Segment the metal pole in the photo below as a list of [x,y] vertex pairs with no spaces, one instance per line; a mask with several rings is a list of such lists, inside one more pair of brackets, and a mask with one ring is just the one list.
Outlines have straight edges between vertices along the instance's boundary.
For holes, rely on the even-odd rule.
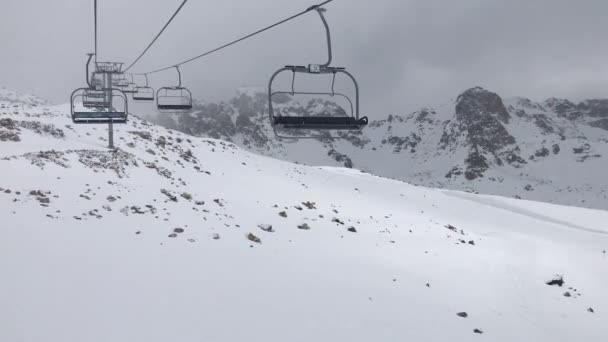
[[[110,105],[108,107],[108,111],[110,114],[113,110],[112,102],[113,104],[112,97],[112,73],[108,72],[104,73],[104,90],[107,91],[108,101]],[[114,149],[114,139],[113,124],[114,123],[110,122],[108,128],[108,132],[109,132],[108,136],[109,146],[107,146],[111,149]]]

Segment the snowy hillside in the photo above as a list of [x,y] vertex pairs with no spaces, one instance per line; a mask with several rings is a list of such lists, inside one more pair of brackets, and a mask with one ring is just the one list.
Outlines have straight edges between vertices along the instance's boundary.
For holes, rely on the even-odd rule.
[[[116,130],[117,151],[107,151],[105,126],[73,126],[63,106],[53,107],[7,99],[0,100],[0,114],[0,234],[0,341],[316,341],[602,341],[608,334],[608,225],[608,212],[419,187],[350,169],[297,165],[252,154],[221,140],[196,138],[133,118]],[[307,152],[323,163],[323,149]]]
[[[224,139],[255,153],[310,165],[328,165],[352,167],[382,176],[401,180],[420,185],[608,210],[608,184],[604,173],[608,166],[608,100],[591,100],[576,104],[565,100],[551,99],[543,103],[536,103],[528,99],[520,98],[504,100],[497,95],[481,88],[474,88],[435,108],[425,108],[405,116],[364,113],[374,120],[361,134],[343,134],[344,140],[306,141],[277,140],[269,124],[265,95],[248,89],[227,103],[200,105],[195,113],[150,119],[160,124],[197,136]],[[283,99],[279,105],[291,112],[313,115],[328,111],[337,113],[331,101],[317,103],[295,99]]]

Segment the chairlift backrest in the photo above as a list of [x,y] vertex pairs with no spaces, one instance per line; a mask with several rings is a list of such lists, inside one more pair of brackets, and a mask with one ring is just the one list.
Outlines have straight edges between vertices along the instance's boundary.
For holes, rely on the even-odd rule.
[[[71,96],[71,115],[73,123],[78,124],[104,124],[113,123],[118,124],[127,122],[128,114],[128,104],[127,95],[119,89],[105,89],[100,92],[95,91],[88,88],[81,88],[74,91]],[[87,107],[84,101],[91,101],[91,99],[96,99],[97,96],[104,101],[104,106],[93,106]],[[77,106],[82,101],[82,107]],[[104,97],[100,97],[103,92]]]
[[171,87],[161,87],[156,93],[156,101],[158,110],[162,112],[175,111],[187,111],[193,108],[192,94],[189,89],[181,86],[182,83],[181,78],[181,73],[178,66],[175,66],[178,74],[179,82],[177,86]]
[[145,76],[146,83],[145,81],[145,86],[137,86],[136,88],[136,92],[132,94],[133,101],[146,102],[154,101],[155,97],[155,90],[151,87],[149,85],[147,74],[143,76]]

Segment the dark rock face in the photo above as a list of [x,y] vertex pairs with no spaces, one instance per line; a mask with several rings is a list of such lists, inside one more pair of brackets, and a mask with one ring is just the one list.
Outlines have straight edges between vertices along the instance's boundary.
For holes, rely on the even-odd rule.
[[467,168],[465,174],[466,179],[470,181],[479,178],[483,177],[483,173],[489,169],[489,165],[486,159],[482,154],[477,151],[471,153],[465,161]]
[[586,115],[592,118],[603,118],[608,120],[608,100],[599,100],[588,100],[579,104],[577,107],[580,111],[586,112]]
[[[463,136],[465,146],[469,147],[469,154],[465,161],[465,179],[472,180],[483,177],[484,172],[488,170],[492,164],[503,165],[503,158],[508,163],[516,167],[527,163],[518,154],[519,149],[515,145],[516,141],[514,137],[510,135],[504,125],[510,121],[511,117],[503,103],[501,98],[496,94],[480,88],[472,88],[458,97],[456,108],[456,120],[446,124],[440,143],[440,149],[455,149],[455,145],[463,143],[462,138]],[[449,176],[458,175],[458,172],[451,172]]]
[[459,96],[457,101],[456,112],[457,119],[460,121],[473,121],[483,119],[484,114],[494,117],[504,123],[508,123],[511,117],[503,103],[502,99],[496,94],[479,87],[476,87],[468,90]]
[[349,168],[353,168],[354,166],[352,161],[349,157],[345,155],[340,153],[334,149],[332,149],[328,152],[328,156],[330,156],[335,160],[340,163],[343,163],[344,167]]
[[553,98],[546,101],[545,104],[546,106],[556,112],[558,116],[566,118],[570,120],[576,120],[582,117],[583,113],[578,109],[577,105],[567,100]]
[[507,130],[501,123],[509,123],[510,116],[501,99],[497,94],[478,88],[474,88],[464,93],[458,98],[458,102],[456,106],[456,118],[460,122],[461,128],[467,131],[468,135],[468,139],[471,144],[489,152],[495,152],[509,145],[515,144],[515,138],[509,134]]
[[589,124],[593,127],[599,128],[601,129],[608,130],[608,117],[607,119],[603,119],[596,121],[590,122]]

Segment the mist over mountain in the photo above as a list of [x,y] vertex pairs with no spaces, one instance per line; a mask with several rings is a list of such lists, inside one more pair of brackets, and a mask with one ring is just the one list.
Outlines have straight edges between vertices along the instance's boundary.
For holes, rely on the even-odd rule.
[[[587,100],[577,103],[564,99],[552,98],[539,103],[522,97],[503,99],[497,94],[477,86],[466,91],[455,98],[435,107],[422,108],[410,114],[388,115],[381,113],[365,113],[372,121],[362,132],[339,133],[340,139],[306,139],[296,140],[276,138],[267,118],[267,95],[252,88],[240,90],[235,97],[226,102],[198,104],[192,113],[153,116],[152,120],[159,124],[191,135],[226,140],[255,153],[309,165],[333,165],[360,169],[377,175],[406,181],[412,184],[594,208],[608,209],[608,185],[603,172],[608,166],[608,100]],[[280,102],[281,108],[305,115],[315,115],[322,112],[343,113],[331,100],[303,100],[287,97]]]

